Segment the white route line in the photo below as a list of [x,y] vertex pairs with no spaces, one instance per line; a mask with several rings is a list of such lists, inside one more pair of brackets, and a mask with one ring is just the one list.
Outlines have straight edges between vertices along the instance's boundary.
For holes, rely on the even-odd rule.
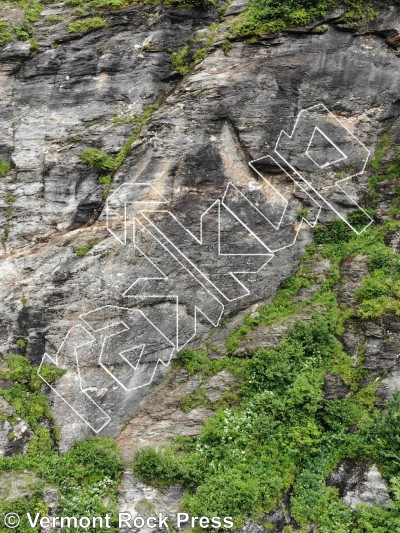
[[[324,103],[299,111],[291,135],[282,130],[275,145],[274,152],[291,170],[300,179],[300,183],[279,164],[274,158],[268,155],[252,161],[248,164],[272,189],[281,198],[283,205],[282,213],[278,223],[274,223],[233,184],[229,181],[221,200],[217,200],[200,215],[200,238],[197,237],[176,218],[170,211],[157,209],[149,210],[149,205],[167,204],[167,199],[150,183],[126,183],[117,188],[108,198],[105,206],[107,230],[122,245],[127,245],[127,228],[131,223],[134,249],[138,250],[153,267],[160,273],[160,277],[140,277],[125,290],[122,296],[133,298],[166,298],[175,301],[176,325],[176,332],[173,339],[167,337],[140,309],[106,305],[80,315],[80,320],[95,333],[102,332],[119,325],[125,328],[116,333],[112,333],[101,338],[102,345],[98,359],[98,363],[112,378],[121,387],[128,392],[145,386],[152,382],[159,364],[169,365],[175,350],[179,352],[185,346],[197,335],[199,313],[212,325],[217,326],[224,312],[224,304],[210,291],[209,285],[230,302],[250,294],[250,289],[234,275],[257,273],[273,258],[274,253],[294,245],[305,221],[311,228],[317,223],[322,207],[308,191],[301,185],[301,181],[358,234],[362,232],[372,223],[372,219],[342,187],[341,184],[364,172],[370,153],[363,143],[327,109]],[[335,184],[371,221],[359,232],[329,203],[327,199],[296,170],[279,150],[279,145],[284,135],[287,140],[293,140],[303,115],[319,108],[333,121],[339,124],[347,133],[366,153],[361,170],[339,181]],[[127,387],[105,364],[103,358],[106,340],[130,330],[129,325],[119,318],[111,319],[111,324],[95,329],[88,320],[88,316],[106,309],[121,310],[141,317],[159,334],[171,350],[167,358],[158,357],[149,381],[133,387]],[[57,353],[53,359],[45,352],[37,373],[56,395],[62,399],[94,432],[99,433],[112,419],[88,394],[81,384],[83,383],[77,350],[90,346],[97,340],[86,328],[79,324],[71,328],[65,336]],[[228,298],[220,288],[167,236],[157,226],[149,217],[149,213],[161,213],[170,217],[198,245],[203,246],[203,218],[217,206],[217,246],[218,256],[231,257],[239,256],[248,257],[266,256],[266,261],[256,270],[233,270],[226,273],[246,292],[236,298]],[[233,189],[238,196],[260,214],[276,232],[280,230],[290,202],[257,169],[254,164],[267,158],[271,159],[309,198],[319,208],[314,223],[303,218],[292,242],[273,250],[253,231],[227,203],[227,194]],[[210,311],[205,311],[194,304],[194,332],[185,343],[181,344],[179,313],[179,294],[130,294],[141,281],[169,281],[169,278],[141,248],[137,241],[136,228],[138,224],[163,250],[178,263],[195,283],[201,286],[208,298],[206,302],[211,310],[220,309],[216,317],[210,317]],[[69,341],[73,350],[72,366],[76,373],[80,391],[95,410],[94,416],[98,416],[99,425],[95,426],[51,385],[42,374],[43,366],[46,362],[60,368],[63,350],[68,346]],[[266,251],[265,253],[222,253],[221,248],[221,204]],[[324,169],[349,157],[316,124],[304,154],[319,168]],[[334,161],[319,165],[309,154],[316,131],[320,133],[343,157]],[[133,371],[137,371],[145,352],[146,344],[141,343],[120,351],[118,355]],[[136,362],[133,365],[125,355],[135,350],[141,350]],[[86,339],[75,342],[72,335],[79,331]],[[137,203],[139,208],[136,213],[129,215],[128,209]],[[122,218],[122,236],[116,232],[115,226],[120,226]],[[155,199],[140,199],[145,194]],[[142,203],[147,209],[140,209]],[[145,225],[138,217],[143,217]],[[69,367],[67,358],[65,366]]]
[[[274,257],[276,253],[282,250],[290,247],[294,245],[297,240],[298,235],[303,228],[303,222],[308,223],[307,224],[312,227],[316,224],[316,220],[313,224],[304,218],[301,221],[299,226],[294,235],[293,241],[286,245],[276,248],[271,248],[264,244],[265,247],[269,250],[272,255],[270,260]],[[234,188],[238,194],[242,196],[244,200],[250,204],[259,214],[273,226],[269,220],[253,203],[249,201],[243,193],[234,185],[230,184],[232,188]],[[250,231],[251,231],[245,223],[238,217],[236,213],[232,210],[223,202],[224,207],[238,220]],[[227,192],[226,190],[222,201],[225,202]],[[274,228],[279,232],[280,226]],[[317,217],[320,213],[321,207],[320,208]],[[260,175],[256,169],[254,170]],[[251,164],[250,167],[254,168]],[[281,225],[282,218],[280,223]]]
[[[201,246],[203,245],[203,218],[214,206],[218,205],[218,255],[223,257],[236,256],[252,257],[253,256],[266,256],[267,260],[256,270],[233,270],[229,272],[230,276],[244,289],[244,294],[232,299],[227,297],[223,291],[212,281],[208,275],[201,270],[201,266],[199,267],[169,238],[162,232],[146,214],[148,212],[144,211],[141,214],[155,231],[172,246],[174,250],[179,253],[175,255],[169,251],[178,262],[183,265],[179,259],[178,260],[178,254],[191,265],[192,268],[197,272],[199,276],[203,278],[219,293],[228,301],[235,301],[250,294],[250,291],[234,274],[246,274],[257,273],[269,263],[273,256],[261,239],[252,231],[236,216],[235,217],[252,236],[266,249],[266,253],[232,254],[221,253],[220,216],[220,201],[216,200],[200,217],[200,238],[198,238],[178,220],[176,216],[169,211],[152,211],[152,213],[159,213],[168,214],[195,242]],[[232,214],[235,215],[229,208],[225,208]],[[197,280],[202,284],[201,280]]]
[[[80,315],[80,319],[84,322],[86,326],[96,333],[112,328],[114,326],[121,325],[126,329],[105,336],[102,340],[102,345],[98,360],[101,367],[127,392],[141,388],[151,383],[155,374],[159,363],[162,363],[165,367],[169,365],[175,349],[175,345],[163,333],[140,309],[133,309],[117,306],[105,305],[88,312]],[[159,358],[154,364],[154,369],[149,382],[143,383],[140,385],[132,387],[126,387],[112,372],[103,362],[104,349],[106,339],[119,335],[131,329],[123,320],[116,318],[114,322],[104,327],[94,329],[85,318],[87,315],[91,315],[104,309],[118,309],[140,314],[142,318],[150,324],[157,332],[172,348],[167,362]],[[128,359],[125,356],[121,355],[138,347],[138,345],[119,352],[119,354],[133,369],[135,371],[139,364],[139,360],[135,366],[130,363]],[[142,352],[139,359],[141,358],[146,345],[142,343]]]
[[[344,160],[348,158],[347,156],[322,130],[316,126],[311,137],[306,151],[306,155],[311,159],[313,163],[321,169],[325,168],[332,165]],[[318,131],[339,153],[343,156],[333,161],[328,162],[323,165],[319,165],[312,157],[309,152],[311,146],[314,139],[315,133]]]
[[197,312],[201,313],[209,323],[216,327],[219,323],[224,311],[224,304],[217,299],[201,281],[197,279],[189,269],[152,233],[138,220],[135,222],[140,225],[144,231],[148,233],[170,256],[174,258],[179,265],[187,272],[192,279],[202,286],[211,299],[215,301],[220,308],[220,312],[216,321],[211,318],[197,306],[194,307],[194,334],[182,345],[180,344],[179,331],[179,296],[170,293],[166,294],[143,293],[136,295],[129,294],[136,284],[142,281],[155,281],[159,280],[168,281],[168,277],[160,269],[148,255],[138,246],[137,241],[134,244],[135,248],[161,273],[160,277],[140,277],[125,290],[121,296],[133,298],[166,298],[176,300],[176,336],[175,345],[178,352],[191,341],[196,336],[197,330]]
[[[341,219],[357,234],[361,234],[368,227],[372,224],[373,220],[363,208],[344,190],[340,184],[342,184],[352,178],[364,173],[370,154],[370,150],[323,104],[318,104],[302,110],[301,110],[296,119],[291,135],[289,135],[282,129],[280,133],[274,149],[274,151],[292,170],[300,179],[304,181],[323,202]],[[335,183],[335,184],[353,203],[357,208],[361,210],[370,221],[361,231],[359,231],[351,225],[343,215],[335,209],[327,199],[323,197],[321,193],[310,183],[302,176],[279,151],[279,145],[283,135],[288,139],[292,140],[295,134],[300,121],[303,114],[307,112],[319,108],[328,114],[331,119],[339,124],[355,142],[365,150],[366,156],[361,170],[342,179]],[[336,147],[336,145],[325,133],[324,135],[331,144]],[[259,158],[250,163],[254,163],[264,158]],[[331,166],[333,162],[323,167]]]
[[[134,200],[133,203],[138,204],[152,204],[157,205],[161,203],[168,203],[164,196],[160,193],[156,187],[148,183],[127,183],[123,184],[119,187],[107,198],[105,210],[106,216],[106,226],[111,235],[122,245],[126,245],[127,241],[127,228],[128,224],[127,213],[127,208],[128,202],[133,202],[127,199],[127,193],[123,196],[124,200],[123,209],[123,236],[122,240],[113,230],[111,227],[111,222],[116,219],[110,218],[110,209],[122,209],[120,204],[114,207],[113,207],[111,202],[118,201],[118,197],[123,191],[123,189],[127,189],[131,193],[137,193],[141,189],[148,189],[153,192],[155,196],[159,200]],[[132,223],[132,219],[128,221]]]
[[[111,417],[90,397],[82,386],[82,380],[77,353],[77,349],[80,348],[91,345],[96,339],[81,325],[75,325],[67,333],[54,359],[46,353],[44,355],[37,371],[38,376],[48,385],[55,394],[65,402],[72,411],[96,433],[99,433],[111,421]],[[82,330],[91,340],[82,342],[84,343],[74,345],[74,350],[76,369],[79,381],[79,386],[82,393],[90,403],[94,405],[97,410],[105,420],[100,427],[95,427],[79,412],[75,408],[64,396],[62,396],[52,384],[48,382],[42,374],[42,367],[46,364],[50,364],[58,368],[59,368],[59,356],[68,340],[72,332],[77,330]]]

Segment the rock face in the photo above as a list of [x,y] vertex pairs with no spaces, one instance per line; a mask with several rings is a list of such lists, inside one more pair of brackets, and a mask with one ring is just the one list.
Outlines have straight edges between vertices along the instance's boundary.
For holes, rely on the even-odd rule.
[[[163,513],[164,516],[169,516],[173,521],[183,495],[183,490],[179,487],[165,487],[159,490],[152,488],[146,486],[135,478],[131,472],[125,472],[123,476],[119,492],[118,505],[121,513],[125,512],[130,514],[133,517],[138,516],[142,517],[155,516],[159,513]],[[127,528],[120,532],[132,530]],[[139,530],[142,531],[147,530],[144,528]]]
[[189,378],[185,370],[178,369],[139,403],[134,416],[120,434],[117,439],[121,453],[125,463],[130,464],[136,451],[144,447],[153,446],[158,447],[169,442],[171,437],[179,435],[192,436],[199,434],[202,422],[213,412],[203,405],[191,408],[190,402],[186,408],[185,401],[189,395],[200,388],[204,393],[205,401],[212,405],[227,391],[231,391],[237,381],[229,372],[223,371],[199,383],[199,378]]
[[[41,51],[33,57],[29,51],[29,43],[13,43],[0,50],[2,85],[0,155],[12,159],[17,179],[2,184],[3,189],[16,197],[12,217],[8,223],[10,233],[6,243],[7,250],[27,240],[31,242],[41,234],[78,226],[99,216],[103,205],[102,192],[95,174],[85,170],[77,156],[85,148],[96,146],[112,153],[118,151],[130,133],[131,127],[123,123],[116,128],[113,124],[113,116],[131,116],[142,111],[145,105],[153,102],[171,87],[168,78],[171,72],[168,49],[176,49],[183,45],[190,34],[209,25],[211,21],[206,13],[195,17],[172,10],[164,12],[137,8],[110,15],[109,26],[106,30],[82,36],[65,35],[65,30],[55,27],[50,38],[41,40]],[[19,219],[24,221],[22,229]],[[148,46],[151,40],[153,47]]]
[[[10,346],[16,334],[28,339],[28,357],[38,363],[46,349],[54,354],[68,330],[75,325],[80,314],[107,305],[132,306],[132,300],[122,297],[130,283],[141,274],[150,275],[149,265],[134,266],[131,248],[120,246],[105,232],[102,193],[94,173],[85,171],[77,156],[83,148],[95,145],[112,152],[120,148],[129,130],[127,126],[115,128],[110,122],[112,115],[138,111],[152,93],[155,97],[169,86],[166,53],[177,16],[175,12],[148,12],[138,9],[114,15],[108,30],[65,42],[59,48],[46,50],[34,57],[22,53],[24,45],[10,45],[3,50],[4,76],[18,71],[2,104],[9,115],[9,128],[15,127],[13,145],[4,141],[3,154],[12,156],[15,178],[5,179],[4,193],[15,196],[2,268],[4,273],[3,299],[7,304],[3,343]],[[172,91],[150,121],[136,147],[117,175],[112,189],[138,181],[155,185],[166,200],[168,209],[187,227],[194,231],[201,216],[224,192],[228,183],[246,188],[257,185],[256,177],[247,166],[247,161],[267,154],[282,129],[290,131],[297,112],[323,99],[364,140],[376,139],[378,122],[386,118],[397,95],[396,59],[379,46],[380,38],[373,35],[357,37],[331,30],[327,34],[289,37],[277,47],[248,47],[238,42],[226,58],[219,49],[205,59],[201,65]],[[266,268],[251,279],[251,294],[224,306],[227,312],[245,307],[272,294],[282,278],[295,269],[300,251],[309,240],[306,227],[293,246],[280,250]],[[112,435],[141,396],[143,391],[124,394],[110,392],[114,384],[104,372],[99,376],[92,373],[85,384],[104,405],[122,402]],[[83,258],[75,257],[73,245],[88,236],[98,236],[102,242]],[[179,43],[195,25],[206,25],[210,20],[191,18],[189,12],[179,25],[181,36],[173,36]],[[303,203],[298,200],[289,207],[288,230],[293,232],[296,213]],[[161,315],[165,323],[169,306],[152,301],[151,316]],[[70,415],[70,426],[65,433],[73,437],[78,433],[79,422]],[[162,43],[152,54],[143,50],[148,39]],[[31,98],[35,98],[35,112],[24,115]],[[95,218],[100,218],[89,230],[78,226]],[[238,230],[233,221],[225,220],[226,231]],[[168,236],[168,220],[159,223]],[[11,98],[17,115],[9,114]],[[193,292],[193,283],[189,280],[188,292]],[[181,313],[187,314],[187,306],[181,305]],[[295,89],[296,99],[287,94]],[[323,217],[332,216],[324,208]],[[4,216],[10,208],[4,203]],[[345,61],[346,67],[336,68]]]
[[[12,163],[12,169],[0,182],[0,224],[2,228],[0,339],[4,351],[17,350],[17,338],[25,339],[27,357],[37,365],[43,360],[69,370],[53,387],[45,386],[61,429],[61,450],[96,432],[118,438],[127,461],[142,444],[163,443],[176,434],[194,435],[210,412],[205,406],[184,413],[179,402],[200,385],[176,371],[172,389],[151,390],[169,370],[168,364],[184,346],[192,346],[225,316],[247,310],[273,296],[283,279],[297,270],[301,254],[312,239],[310,225],[347,216],[363,198],[367,185],[362,169],[369,150],[389,126],[399,133],[400,99],[399,59],[386,44],[398,42],[399,8],[384,14],[362,36],[330,28],[325,33],[291,32],[251,45],[237,41],[226,54],[218,45],[184,78],[169,62],[170,54],[185,45],[191,35],[208,27],[218,16],[213,12],[155,6],[139,6],[107,14],[108,27],[86,35],[67,35],[64,25],[41,29],[39,52],[31,53],[28,42],[11,43],[0,50],[0,156]],[[365,367],[381,375],[394,370],[400,348],[398,318],[385,316],[381,324],[365,322],[365,331],[347,332],[343,340],[354,357],[365,336]],[[118,154],[148,105],[161,104],[142,129],[113,180],[107,200],[97,171],[84,166],[78,155],[85,149],[97,147],[113,155]],[[385,489],[374,468],[363,472],[362,487],[350,480],[344,491],[351,507],[362,501],[386,501]],[[336,293],[350,307],[366,265],[361,255],[344,266],[348,277]],[[261,346],[275,346],[289,324],[268,332],[255,331],[241,348],[243,356]],[[236,382],[228,373],[216,376],[203,384],[209,401],[214,402]],[[147,492],[131,477],[125,477],[121,507],[128,505],[125,500]],[[345,397],[346,385],[329,375],[324,385],[327,398]],[[321,130],[325,126],[333,137],[342,126],[346,132],[338,147]],[[315,269],[317,287],[329,265],[321,264]],[[232,3],[226,15],[241,12],[245,3]],[[54,4],[45,14],[54,14],[65,8]],[[179,499],[175,492],[160,502]],[[300,297],[308,297],[315,288],[308,288]],[[386,331],[394,334],[384,345]],[[342,157],[350,142],[352,150]]]
[[327,482],[330,485],[338,487],[341,495],[347,505],[355,510],[359,504],[372,505],[379,505],[384,506],[389,499],[388,488],[387,484],[378,469],[375,465],[359,464],[355,464],[350,461],[344,461],[335,472],[330,475]]

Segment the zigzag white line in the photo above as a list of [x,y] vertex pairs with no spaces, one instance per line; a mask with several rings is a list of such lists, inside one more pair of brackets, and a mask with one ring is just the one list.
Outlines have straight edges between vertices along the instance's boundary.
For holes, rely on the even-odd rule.
[[[318,104],[300,111],[296,119],[291,135],[289,135],[282,129],[275,145],[274,151],[292,170],[300,178],[312,189],[315,194],[325,202],[325,204],[357,234],[360,234],[372,224],[373,220],[363,208],[350,196],[346,192],[341,186],[340,184],[356,176],[361,175],[364,173],[370,155],[370,151],[345,125],[323,104]],[[368,153],[361,171],[354,173],[339,181],[335,184],[365,215],[370,221],[360,232],[350,224],[329,202],[322,194],[301,175],[299,171],[292,166],[279,151],[278,147],[283,134],[290,139],[293,139],[299,122],[303,113],[318,108],[323,109],[334,121],[338,122],[355,141]],[[332,144],[336,147],[335,143],[326,135],[324,135],[328,140]],[[264,158],[259,158],[250,163],[254,163]]]

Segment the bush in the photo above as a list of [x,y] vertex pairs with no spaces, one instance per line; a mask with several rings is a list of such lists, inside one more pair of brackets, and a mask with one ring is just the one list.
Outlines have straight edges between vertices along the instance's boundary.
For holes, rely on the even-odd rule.
[[243,390],[248,396],[257,393],[269,390],[275,393],[280,394],[292,383],[296,369],[303,354],[303,347],[298,343],[289,343],[284,341],[278,350],[264,348],[259,350],[256,355],[247,362],[244,368],[244,375]]
[[[8,25],[6,21],[0,21],[0,47],[4,46],[8,44],[14,40],[14,38],[12,34],[8,29]],[[2,175],[1,172],[1,162],[5,160],[0,159],[0,175]]]
[[350,241],[354,237],[354,233],[348,225],[344,222],[340,220],[336,220],[325,226],[318,226],[313,229],[314,238],[317,244],[332,244],[345,243]]
[[96,483],[107,477],[113,480],[118,480],[123,470],[123,464],[117,452],[117,446],[115,442],[105,438],[99,437],[94,437],[87,440],[78,442],[73,447],[63,458],[61,462],[60,471],[53,474],[59,483],[65,481],[65,479],[73,480],[77,483],[87,485]]
[[377,456],[384,459],[386,472],[390,475],[398,475],[400,468],[400,435],[399,431],[400,413],[400,394],[398,391],[392,398],[389,403],[386,411],[382,417],[378,421],[375,433],[379,452]]
[[29,442],[28,454],[34,456],[45,456],[53,452],[54,444],[51,434],[50,430],[43,427],[39,427],[35,433],[31,438]]
[[50,16],[46,16],[44,20],[45,23],[51,25],[57,24],[63,21],[63,18],[57,15],[48,15]]
[[373,14],[365,8],[366,0],[250,0],[248,7],[240,21],[234,29],[235,34],[242,37],[266,33],[273,33],[278,32],[290,26],[303,26],[321,18],[326,14],[327,10],[339,7],[345,8],[348,12],[343,15],[343,22],[349,22],[346,18],[351,12],[352,22],[355,26],[364,18],[369,19]]
[[[332,332],[332,327],[326,318],[316,316],[306,323],[300,322],[293,326],[276,349],[261,349],[253,359],[245,363],[242,371],[244,402],[240,408],[220,411],[206,421],[194,451],[188,452],[177,447],[161,453],[151,449],[140,452],[135,458],[133,465],[135,474],[150,483],[182,483],[186,488],[197,487],[196,491],[186,495],[183,504],[184,509],[194,515],[209,515],[215,512],[234,516],[236,526],[241,526],[246,515],[256,516],[259,511],[268,511],[276,505],[282,492],[290,487],[293,482],[296,469],[303,459],[316,451],[324,435],[318,415],[323,403],[323,365],[342,348]],[[188,365],[202,358],[201,352],[185,351],[182,356]]]
[[364,212],[360,209],[349,214],[348,219],[349,223],[356,229],[359,231],[363,229],[366,226],[372,222],[369,217],[373,218],[375,212],[369,209]]
[[140,478],[147,482],[152,482],[158,484],[172,484],[182,479],[181,473],[180,462],[169,450],[162,452],[157,452],[150,448],[139,451],[136,455],[133,465],[133,472]]
[[99,149],[95,148],[91,148],[83,151],[79,156],[82,162],[86,165],[94,169],[102,171],[103,170],[105,171],[114,170],[115,166],[115,161],[113,157],[105,152]]
[[365,300],[376,299],[382,296],[391,294],[394,288],[394,280],[386,275],[380,271],[376,271],[371,274],[363,280],[362,286],[357,290],[356,295],[359,300]]
[[177,361],[178,363],[186,368],[191,375],[195,373],[200,371],[210,363],[210,361],[205,351],[198,351],[185,348],[179,352],[179,357]]
[[94,31],[103,28],[107,25],[106,21],[100,17],[95,17],[91,18],[88,18],[71,23],[68,26],[68,33],[86,33]]
[[[0,157],[0,177],[4,177],[10,170],[11,169],[11,165],[4,160],[4,159]],[[1,32],[0,35],[0,46],[2,46],[1,41]]]
[[[24,532],[31,531],[27,522],[23,517],[26,512],[39,513],[46,517],[50,512],[42,500],[44,487],[50,485],[59,491],[58,513],[65,516],[104,516],[108,513],[112,515],[110,533],[118,533],[117,507],[116,503],[118,487],[123,469],[123,464],[117,452],[116,442],[103,438],[93,438],[77,443],[65,454],[59,454],[57,450],[58,430],[46,398],[40,391],[43,382],[37,375],[37,368],[31,365],[25,357],[17,354],[9,354],[7,358],[8,369],[0,370],[0,375],[6,379],[14,382],[13,386],[6,390],[0,390],[0,394],[16,409],[16,414],[26,421],[34,433],[29,439],[27,454],[19,454],[9,457],[0,457],[0,472],[12,479],[13,473],[32,473],[40,478],[29,489],[33,496],[7,502],[0,498],[0,514],[8,512],[18,512],[22,518],[18,531]],[[50,366],[46,366],[41,369],[49,383],[64,373],[63,370]],[[6,417],[13,426],[16,421],[16,416]],[[87,532],[94,533],[98,530],[90,528]]]
[[254,507],[260,506],[263,501],[263,488],[250,472],[244,474],[240,468],[233,467],[218,475],[213,476],[204,484],[200,486],[195,495],[192,496],[186,495],[182,505],[191,516],[206,516],[210,518],[214,516],[225,516],[236,517],[236,520],[242,516],[251,512]]

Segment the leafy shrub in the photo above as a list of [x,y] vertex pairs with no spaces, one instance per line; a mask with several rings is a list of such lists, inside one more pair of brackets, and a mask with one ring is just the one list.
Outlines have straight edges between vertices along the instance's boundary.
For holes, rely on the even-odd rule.
[[[7,365],[10,370],[1,370],[0,375],[5,378],[11,380],[15,383],[12,388],[4,390],[0,390],[0,395],[15,408],[18,415],[26,421],[31,428],[35,431],[39,428],[42,422],[48,421],[53,422],[53,416],[46,396],[43,395],[39,392],[43,382],[37,374],[37,369],[22,355],[10,353],[7,357]],[[46,364],[42,369],[43,373],[48,379],[50,383],[66,372]]]
[[367,209],[365,213],[361,210],[354,211],[348,215],[348,221],[353,227],[359,231],[372,222],[369,217],[373,218],[375,213],[372,209]]
[[346,12],[343,16],[343,24],[349,24],[349,20],[345,18],[351,16],[351,23],[356,27],[363,18],[369,20],[374,13],[365,8],[366,1],[362,0],[250,0],[248,7],[244,14],[239,20],[234,29],[236,35],[243,37],[258,34],[279,32],[287,27],[296,26],[303,26],[321,18],[326,14],[327,10],[339,7],[345,8]]
[[[0,375],[15,382],[22,384],[31,391],[38,391],[43,383],[37,374],[37,368],[30,363],[26,357],[19,354],[9,353],[7,356],[7,365],[9,369],[0,371]],[[65,374],[65,370],[49,365],[43,365],[41,369],[43,376],[45,376],[48,383],[52,383],[59,377]]]
[[99,170],[113,170],[115,167],[115,161],[113,157],[105,152],[99,149],[95,148],[91,148],[83,151],[79,156],[82,162],[86,165],[94,169]]
[[210,9],[216,6],[218,1],[214,0],[170,0],[170,3],[173,4],[184,7],[191,6],[201,9]]
[[[256,515],[258,511],[272,509],[278,502],[281,492],[288,489],[293,483],[297,465],[316,451],[320,442],[325,438],[319,415],[323,402],[322,391],[324,368],[328,361],[342,353],[341,345],[332,332],[333,327],[327,318],[316,316],[306,323],[300,322],[293,326],[276,349],[261,349],[254,358],[245,362],[242,371],[244,402],[240,408],[220,411],[206,421],[194,451],[171,449],[166,452],[157,452],[151,449],[140,452],[135,458],[133,465],[135,474],[149,482],[158,483],[172,483],[181,482],[186,488],[197,487],[196,491],[187,494],[183,503],[184,509],[193,514],[207,516],[217,511],[224,514],[234,516],[236,525],[242,524],[246,514]],[[189,364],[205,356],[189,351],[183,354]],[[353,364],[349,357],[347,365]]]
[[51,433],[49,429],[44,427],[39,427],[29,441],[28,454],[32,456],[42,456],[47,455],[53,452],[54,448],[54,442]]
[[389,248],[383,247],[378,249],[371,254],[369,258],[369,265],[372,270],[379,270],[386,274],[400,274],[400,259],[399,255]]
[[[123,469],[123,464],[117,452],[116,442],[102,438],[93,438],[75,444],[66,454],[58,454],[57,447],[58,431],[46,398],[40,391],[43,381],[37,376],[37,368],[31,365],[25,357],[17,354],[9,354],[7,358],[8,370],[0,370],[1,376],[14,382],[14,386],[6,390],[0,390],[0,394],[16,409],[16,413],[26,421],[34,432],[29,441],[27,453],[8,457],[0,457],[0,472],[10,472],[10,479],[14,473],[31,472],[40,478],[31,489],[32,497],[6,502],[0,498],[0,512],[17,512],[23,517],[25,512],[38,513],[45,517],[50,513],[43,500],[43,490],[46,484],[58,489],[60,495],[57,512],[65,516],[103,516],[107,513],[112,515],[110,533],[118,533],[116,498],[118,487]],[[52,366],[44,366],[40,371],[50,383],[65,372]],[[26,532],[31,530],[26,520],[22,519],[17,531]],[[15,417],[9,417],[11,424],[15,423]],[[96,529],[89,529],[90,533],[95,533]]]
[[313,229],[314,238],[317,244],[335,244],[348,242],[354,237],[354,233],[348,225],[344,222],[340,220],[336,220],[324,226],[318,226]]
[[28,392],[20,385],[16,385],[11,388],[1,393],[5,400],[15,408],[17,414],[26,421],[29,426],[35,431],[40,425],[40,423],[53,418],[53,416],[46,397],[38,392]]
[[[27,518],[27,513],[31,513],[31,516],[35,516],[36,513],[40,513],[43,516],[49,516],[49,506],[43,501],[42,497],[34,495],[32,498],[23,497],[10,501],[4,500],[0,497],[0,510],[1,508],[0,516],[3,521],[5,515],[9,513],[16,513],[21,517],[21,521],[16,530],[19,533],[32,533],[32,531],[39,531],[39,529],[32,529]],[[1,528],[4,532],[9,530]]]
[[133,466],[133,470],[136,475],[147,482],[154,482],[160,484],[172,484],[182,479],[179,459],[176,457],[168,450],[161,452],[157,452],[150,448],[148,449],[143,449],[136,454]]
[[[10,170],[11,169],[11,165],[8,163],[2,158],[0,158],[0,177],[4,177]],[[1,33],[0,34],[0,46],[2,46],[1,41]],[[0,26],[0,31],[1,31],[1,27]]]
[[358,289],[356,294],[358,299],[362,300],[366,300],[378,298],[378,297],[388,295],[392,293],[393,289],[395,289],[394,280],[390,277],[386,276],[382,271],[376,271],[364,279],[362,286]]
[[378,456],[384,459],[385,467],[386,470],[389,475],[398,475],[400,468],[400,435],[399,431],[400,411],[400,393],[396,392],[388,404],[387,410],[377,423],[375,432],[379,451]]
[[303,349],[304,356],[309,357],[314,357],[327,356],[335,350],[339,349],[340,344],[332,333],[332,325],[324,316],[314,315],[309,322],[305,322],[299,321],[289,330],[286,337],[288,342],[294,344],[298,343]]
[[[4,46],[8,44],[14,40],[14,38],[12,34],[8,29],[8,25],[6,21],[0,21],[0,47]],[[0,160],[0,176],[1,174],[1,161],[5,161],[4,160]]]
[[[117,446],[115,442],[105,438],[95,437],[84,441],[77,442],[74,446],[64,457],[62,468],[64,472],[59,471],[53,474],[59,483],[68,479],[80,484],[94,484],[100,481],[106,476],[117,481],[123,469],[123,464],[117,453]],[[79,464],[79,468],[75,467]]]
[[206,484],[201,485],[195,495],[190,496],[187,493],[182,505],[191,516],[224,516],[239,517],[245,513],[250,513],[254,506],[263,501],[262,488],[255,478],[249,472],[245,474],[238,468],[233,467],[225,471],[210,478]]
[[100,17],[94,17],[92,18],[88,18],[77,21],[68,25],[68,33],[86,33],[94,31],[103,28],[107,25],[106,21]]
[[44,22],[47,24],[52,25],[57,24],[63,21],[63,18],[57,15],[50,15],[46,17],[45,16]]
[[[118,533],[118,528],[115,520],[116,512],[116,495],[123,468],[122,462],[117,452],[116,443],[104,438],[93,438],[77,443],[65,454],[59,454],[52,450],[47,435],[42,427],[36,434],[36,438],[32,438],[27,454],[4,458],[0,458],[0,471],[11,470],[15,472],[22,472],[29,471],[34,473],[47,483],[57,488],[60,492],[58,511],[61,515],[70,516],[88,516],[99,515],[103,516],[109,512],[112,516],[112,527],[108,531]],[[93,533],[97,529],[88,529]],[[49,514],[42,509],[44,515]],[[12,510],[16,512],[16,505]]]
[[205,351],[198,351],[185,348],[179,354],[179,358],[178,360],[179,364],[185,367],[191,375],[195,373],[200,371],[210,363],[210,361]]
[[178,72],[183,75],[187,74],[191,69],[191,62],[189,59],[189,47],[190,46],[186,45],[181,48],[178,52],[171,54],[170,59],[173,65]]

